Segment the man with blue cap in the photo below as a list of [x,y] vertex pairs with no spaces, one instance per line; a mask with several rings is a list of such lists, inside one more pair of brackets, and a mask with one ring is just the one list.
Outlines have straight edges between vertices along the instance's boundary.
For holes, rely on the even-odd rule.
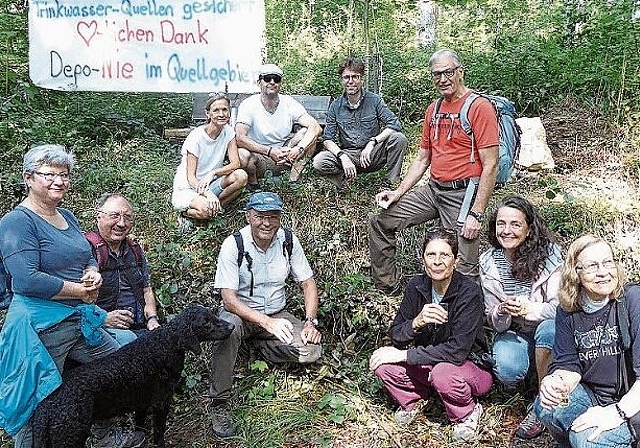
[[[209,396],[213,399],[212,426],[214,433],[220,437],[230,437],[236,433],[228,403],[232,392],[233,372],[239,347],[245,340],[265,358],[274,363],[296,362],[309,363],[316,361],[321,355],[321,334],[317,327],[318,293],[312,271],[297,237],[280,225],[283,202],[278,194],[271,192],[260,192],[252,195],[245,208],[245,214],[248,225],[224,240],[218,257],[214,287],[220,290],[222,301],[219,317],[234,324],[235,328],[230,338],[215,343],[211,359],[211,382]],[[286,303],[286,280],[289,274],[302,286],[305,313],[305,320],[301,321],[285,310]]]
[[[304,108],[300,103],[290,96],[279,93],[282,85],[283,70],[275,64],[266,64],[260,67],[257,80],[261,93],[248,97],[239,106],[235,126],[236,138],[242,165],[248,175],[248,189],[257,188],[258,177],[262,177],[268,169],[278,175],[285,170],[290,169],[290,180],[297,181],[303,166],[303,157],[313,155],[317,138],[321,131],[319,124]],[[302,128],[292,135],[294,125],[298,125]]]

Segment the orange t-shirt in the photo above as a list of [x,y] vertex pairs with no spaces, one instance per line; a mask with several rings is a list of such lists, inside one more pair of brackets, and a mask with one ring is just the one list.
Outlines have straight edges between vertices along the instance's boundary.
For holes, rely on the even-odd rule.
[[[423,126],[421,145],[421,150],[431,151],[431,177],[438,181],[445,182],[481,176],[482,166],[478,151],[499,145],[499,130],[497,118],[493,105],[485,98],[480,97],[475,100],[469,109],[468,116],[475,137],[474,154],[475,163],[471,163],[471,156],[472,144],[471,139],[462,128],[458,117],[453,120],[442,118],[437,122],[437,139],[435,126],[431,128],[431,123],[433,112],[436,102],[434,101],[427,109]],[[453,102],[442,101],[439,113],[459,114],[465,100],[471,92]]]

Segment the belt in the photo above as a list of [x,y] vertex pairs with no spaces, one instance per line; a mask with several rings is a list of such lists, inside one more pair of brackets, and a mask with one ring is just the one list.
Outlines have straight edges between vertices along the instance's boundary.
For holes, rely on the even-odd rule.
[[445,182],[438,181],[432,178],[431,181],[438,189],[443,190],[456,190],[465,189],[471,182],[472,178],[467,178],[469,179],[464,179]]

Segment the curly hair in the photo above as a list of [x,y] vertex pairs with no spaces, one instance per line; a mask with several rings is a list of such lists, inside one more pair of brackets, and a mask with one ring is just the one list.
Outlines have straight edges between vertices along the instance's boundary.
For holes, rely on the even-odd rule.
[[[575,240],[569,247],[566,259],[562,269],[560,287],[558,296],[560,306],[567,312],[573,312],[581,309],[580,296],[582,287],[579,275],[577,271],[578,259],[579,255],[587,248],[595,244],[604,243],[610,248],[611,252],[615,256],[612,246],[608,242],[602,238],[591,234],[586,234]],[[620,265],[616,260],[615,264],[618,277],[618,282],[613,294],[615,299],[619,300],[623,292],[624,278],[624,271]]]
[[500,208],[505,207],[516,209],[523,213],[530,232],[523,242],[515,249],[515,258],[512,262],[512,274],[514,278],[523,281],[534,281],[541,273],[552,250],[553,240],[544,220],[539,214],[535,206],[527,200],[519,196],[511,195],[503,198],[498,204],[491,216],[489,221],[488,236],[491,245],[496,248],[502,248],[497,236],[496,227],[497,215]]

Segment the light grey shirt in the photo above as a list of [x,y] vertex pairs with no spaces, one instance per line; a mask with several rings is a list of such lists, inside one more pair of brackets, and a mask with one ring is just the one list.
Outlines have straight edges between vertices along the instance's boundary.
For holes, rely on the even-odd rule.
[[223,243],[218,258],[214,284],[215,288],[236,290],[238,298],[252,309],[270,315],[280,311],[286,306],[286,297],[285,282],[290,273],[296,282],[302,282],[312,277],[313,273],[297,237],[293,234],[293,248],[290,261],[284,247],[285,236],[283,228],[279,229],[271,244],[266,251],[261,250],[254,242],[251,233],[251,229],[248,225],[239,231],[243,237],[244,249],[252,259],[252,270],[254,278],[253,296],[250,296],[251,278],[246,257],[243,257],[241,266],[238,268],[238,251],[235,239],[233,235],[226,238]]

